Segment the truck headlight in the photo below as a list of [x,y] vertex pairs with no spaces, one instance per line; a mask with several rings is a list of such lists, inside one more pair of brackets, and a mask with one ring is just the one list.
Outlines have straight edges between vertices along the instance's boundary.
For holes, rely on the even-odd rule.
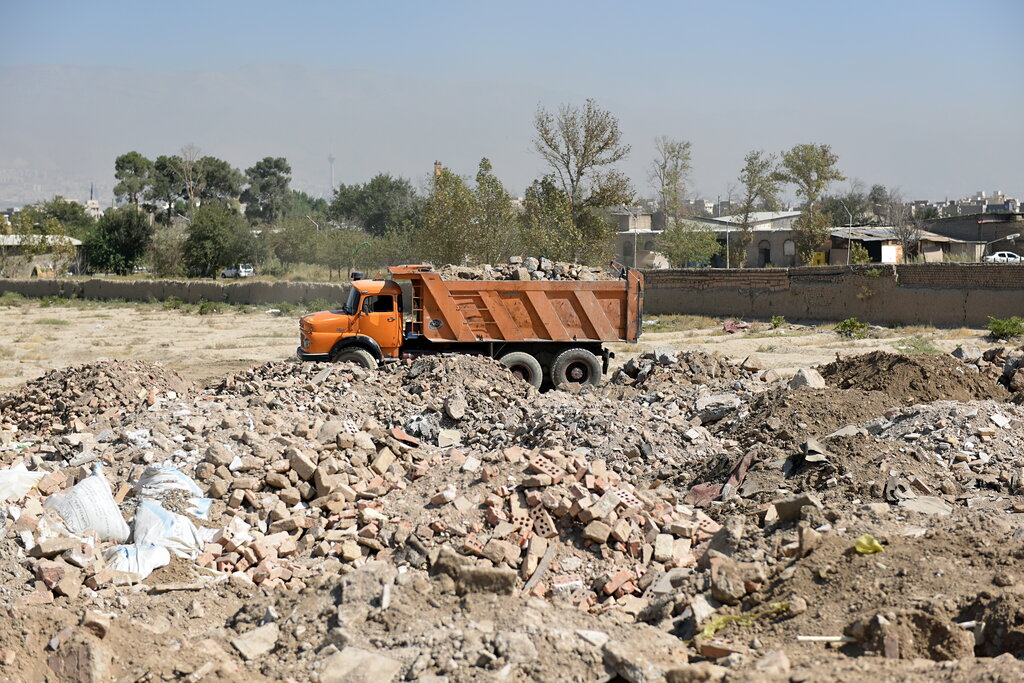
[[310,340],[308,336],[302,335],[300,339],[301,339],[301,345],[304,350],[309,348],[310,344]]

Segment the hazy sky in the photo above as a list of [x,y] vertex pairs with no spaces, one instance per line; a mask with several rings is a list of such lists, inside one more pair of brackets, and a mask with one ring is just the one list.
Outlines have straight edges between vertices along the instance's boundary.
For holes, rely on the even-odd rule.
[[513,2],[190,2],[35,2],[0,0],[0,207],[8,203],[3,179],[28,178],[44,193],[53,185],[72,196],[93,181],[109,194],[115,155],[134,149],[153,158],[190,143],[243,169],[264,156],[284,156],[293,164],[294,186],[317,194],[330,192],[329,153],[336,155],[336,182],[362,182],[381,170],[423,181],[436,158],[460,174],[472,175],[484,155],[515,194],[545,170],[531,146],[533,112],[590,97],[618,116],[632,153],[621,166],[641,194],[651,193],[647,177],[655,136],[666,135],[694,142],[694,190],[706,198],[727,194],[749,149],[780,150],[805,141],[832,144],[848,177],[900,187],[908,198],[940,199],[996,189],[1024,196],[1024,39],[1024,4],[1020,0],[840,2]]

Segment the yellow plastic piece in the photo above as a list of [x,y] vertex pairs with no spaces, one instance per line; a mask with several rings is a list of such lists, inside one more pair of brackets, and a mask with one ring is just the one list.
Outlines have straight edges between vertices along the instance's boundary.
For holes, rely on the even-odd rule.
[[879,541],[869,534],[864,534],[855,541],[854,549],[861,554],[872,554],[885,551]]
[[706,623],[699,634],[699,637],[706,638],[711,638],[720,630],[730,623],[736,623],[741,626],[750,626],[756,620],[766,616],[770,616],[784,613],[789,610],[789,602],[779,602],[775,603],[771,603],[767,609],[757,613],[749,613],[738,615],[723,615],[715,617]]

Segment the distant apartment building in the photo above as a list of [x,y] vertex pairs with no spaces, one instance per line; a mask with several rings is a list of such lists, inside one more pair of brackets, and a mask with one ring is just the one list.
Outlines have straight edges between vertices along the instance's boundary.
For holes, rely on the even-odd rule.
[[1005,195],[1001,190],[996,190],[990,195],[983,191],[976,192],[972,197],[933,203],[925,202],[913,202],[915,215],[919,215],[922,209],[934,208],[940,218],[963,216],[992,213],[1019,213],[1022,205],[1018,199]]

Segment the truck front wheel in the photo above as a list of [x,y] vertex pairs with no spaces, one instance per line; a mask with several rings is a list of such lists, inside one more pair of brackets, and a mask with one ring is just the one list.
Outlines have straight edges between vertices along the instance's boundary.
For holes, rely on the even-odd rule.
[[578,348],[572,348],[564,351],[556,357],[550,371],[552,384],[556,387],[564,383],[590,384],[595,385],[599,383],[601,375],[601,362],[595,355],[586,349]]
[[332,361],[337,362],[352,362],[359,366],[369,370],[376,370],[378,367],[378,363],[374,357],[366,350],[357,348],[343,348],[336,352],[332,357]]
[[539,389],[543,379],[543,373],[540,364],[533,356],[528,353],[522,352],[513,352],[505,355],[500,360],[514,375]]

